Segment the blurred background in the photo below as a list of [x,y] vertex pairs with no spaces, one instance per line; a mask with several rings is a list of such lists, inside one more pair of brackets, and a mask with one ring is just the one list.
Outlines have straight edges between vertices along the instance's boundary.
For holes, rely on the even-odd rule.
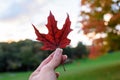
[[68,55],[68,59],[65,63],[66,71],[65,73],[62,67],[61,67],[57,69],[60,73],[62,73],[59,79],[60,80],[116,80],[120,80],[120,24],[120,1],[118,0],[59,0],[61,1],[55,0],[5,0],[1,0],[0,3],[0,80],[28,80],[29,75],[31,74],[33,70],[35,70],[42,60],[43,60],[53,51],[47,51],[39,50],[43,43],[36,41],[36,37],[32,24],[34,24],[39,31],[47,34],[48,32],[47,28],[45,26],[47,23],[47,18],[50,12],[51,11],[55,17],[55,18],[58,22],[58,28],[60,29],[62,28],[64,23],[67,16],[67,14],[69,14],[71,22],[71,29],[73,29],[73,31],[69,34],[68,38],[72,40],[69,46],[65,48],[63,54],[64,54]]

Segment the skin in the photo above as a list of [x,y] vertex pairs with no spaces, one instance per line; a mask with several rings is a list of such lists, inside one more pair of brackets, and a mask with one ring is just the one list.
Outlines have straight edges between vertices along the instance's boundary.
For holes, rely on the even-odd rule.
[[66,55],[62,55],[63,50],[59,48],[56,49],[56,50],[43,61],[34,72],[30,75],[29,80],[57,80],[58,76],[59,76],[59,72],[55,72],[55,70],[60,64],[64,63],[67,58],[67,56]]

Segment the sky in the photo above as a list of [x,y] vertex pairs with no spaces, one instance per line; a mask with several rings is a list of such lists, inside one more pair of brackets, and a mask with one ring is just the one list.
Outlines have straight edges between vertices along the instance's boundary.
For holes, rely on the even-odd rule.
[[85,44],[90,45],[91,43],[91,41],[85,36],[84,36],[82,31],[80,31],[81,29],[81,25],[82,24],[78,23],[78,20],[80,12],[80,0],[0,0],[0,42],[15,41],[17,41],[21,40],[30,39],[35,40],[36,38],[36,34],[35,36],[34,30],[31,24],[33,24],[38,28],[40,32],[45,33],[47,33],[47,30],[45,26],[47,23],[47,18],[49,15],[50,11],[52,12],[55,17],[55,18],[58,22],[58,27],[61,29],[64,23],[67,16],[67,14],[69,14],[71,22],[71,28],[74,30],[69,34],[68,38],[72,39],[71,40],[71,44],[72,46],[76,46],[79,41],[81,41]]

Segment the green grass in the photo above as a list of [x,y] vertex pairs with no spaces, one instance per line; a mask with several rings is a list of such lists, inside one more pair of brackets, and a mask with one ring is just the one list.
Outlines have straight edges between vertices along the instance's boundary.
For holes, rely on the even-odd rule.
[[15,73],[1,73],[0,76],[0,80],[28,80],[28,78],[31,72],[17,72]]
[[[72,63],[73,64],[65,65],[66,71],[65,73],[62,67],[61,67],[56,70],[59,71],[61,73],[59,79],[57,80],[120,80],[120,52],[116,52],[113,54],[105,54],[105,55],[100,57],[96,59],[90,60],[91,59],[77,60]],[[31,72],[20,72],[18,73],[1,73],[0,76],[0,80],[28,80],[28,78]]]
[[71,65],[66,65],[66,67],[67,71],[65,73],[63,70],[59,69],[57,70],[62,73],[59,79],[60,80],[120,80],[120,52],[116,52],[115,54],[107,54],[101,57],[94,60],[90,60],[88,59],[84,60],[80,60],[76,61]]

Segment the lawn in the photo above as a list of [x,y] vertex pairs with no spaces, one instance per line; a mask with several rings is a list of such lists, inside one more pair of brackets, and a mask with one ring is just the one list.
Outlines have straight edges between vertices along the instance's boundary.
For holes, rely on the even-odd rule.
[[[58,80],[120,80],[120,52],[114,52],[116,53],[109,54],[105,54],[105,55],[100,57],[96,59],[92,59],[91,61],[91,59],[77,60],[75,61],[71,64],[69,64],[65,65],[66,69],[66,71],[64,71],[62,67],[58,68],[57,71],[59,71],[61,74]],[[16,73],[0,73],[0,80],[28,80],[28,78],[31,72],[20,72]]]

